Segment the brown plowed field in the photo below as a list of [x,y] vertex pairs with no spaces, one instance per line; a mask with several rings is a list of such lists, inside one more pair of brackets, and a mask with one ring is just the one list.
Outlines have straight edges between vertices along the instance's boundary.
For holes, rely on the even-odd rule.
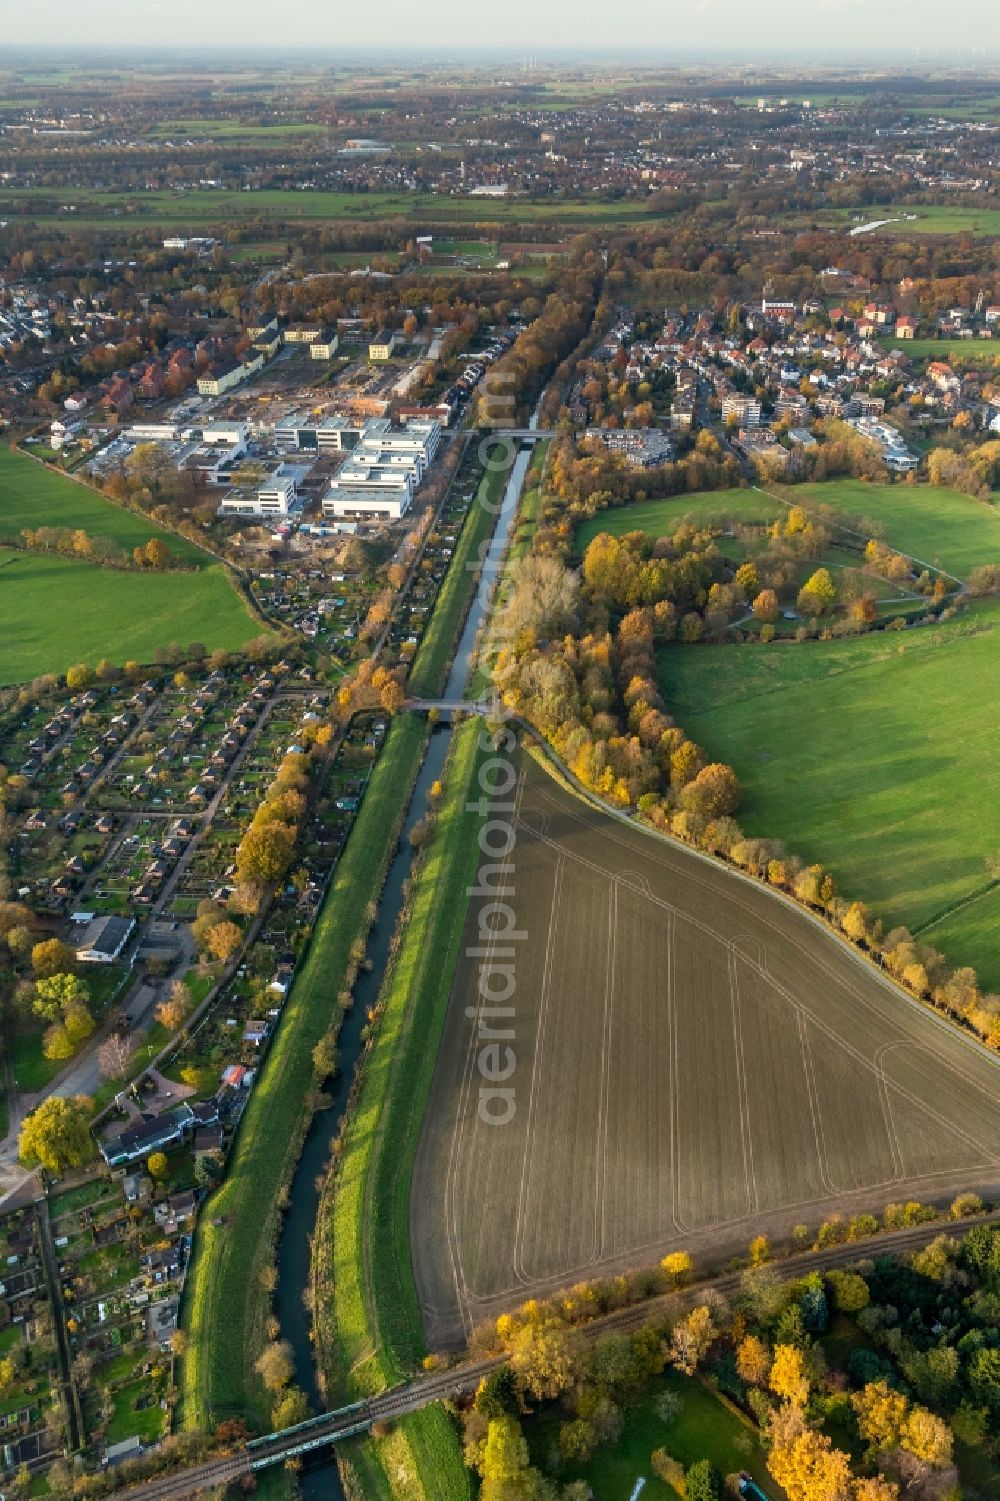
[[[997,1060],[928,1009],[910,1001],[810,915],[734,872],[596,809],[566,791],[522,754],[510,903],[527,938],[516,945],[514,1009],[513,1030],[515,1113],[507,1125],[485,1124],[479,1114],[483,1036],[466,1009],[476,1006],[479,958],[464,957],[456,975],[413,1182],[411,1225],[414,1266],[431,1344],[453,1341],[481,1317],[567,1284],[658,1259],[670,1248],[736,1250],[759,1230],[781,1235],[798,1221],[814,1226],[834,1209],[851,1213],[911,1197],[939,1199],[964,1189],[1000,1186],[1000,1067]],[[464,948],[477,946],[482,897],[471,901]]]

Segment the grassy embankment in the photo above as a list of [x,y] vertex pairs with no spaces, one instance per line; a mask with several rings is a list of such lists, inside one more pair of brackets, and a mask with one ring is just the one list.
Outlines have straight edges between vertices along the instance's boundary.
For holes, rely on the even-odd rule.
[[[478,858],[477,815],[464,808],[478,761],[479,721],[470,721],[455,730],[444,795],[414,886],[402,940],[380,995],[380,1015],[338,1161],[321,1207],[317,1241],[316,1281],[320,1356],[331,1395],[346,1400],[383,1389],[415,1370],[425,1349],[420,1308],[412,1274],[409,1239],[409,1203],[412,1172],[449,997],[449,986],[441,980],[455,970],[466,913],[465,889],[472,883]],[[406,1419],[389,1439],[362,1446],[358,1458],[374,1497],[393,1493],[386,1476],[409,1472],[412,1484],[394,1493],[457,1501],[468,1491],[468,1480],[448,1417],[435,1407]]]
[[158,647],[198,640],[208,648],[238,649],[262,631],[231,584],[227,569],[189,541],[107,500],[88,487],[56,473],[12,449],[0,445],[0,539],[16,540],[23,529],[46,525],[84,530],[92,537],[107,537],[126,549],[158,537],[192,572],[131,573],[47,553],[29,553],[0,547],[0,568],[4,629],[0,637],[0,684],[23,682],[47,672],[60,672],[80,660],[95,665],[104,656],[119,664],[129,659],[152,663]]
[[529,551],[542,509],[543,497],[542,482],[551,439],[544,439],[535,444],[519,505],[517,523],[508,553],[508,562],[519,560]]
[[528,553],[541,512],[543,501],[542,483],[547,455],[551,440],[545,439],[535,444],[518,505],[517,520],[504,561],[486,631],[480,642],[480,654],[471,677],[466,696],[476,700],[490,689],[492,680],[489,668],[492,649],[488,633],[491,622],[495,619],[505,596],[510,565]]
[[[263,1343],[270,1302],[260,1275],[270,1264],[277,1223],[276,1199],[291,1177],[308,1114],[306,1096],[312,1081],[311,1051],[332,1022],[331,998],[337,994],[355,940],[365,932],[365,906],[379,888],[422,756],[426,730],[415,720],[399,720],[392,726],[314,932],[308,957],[296,980],[277,1035],[243,1121],[227,1179],[200,1219],[195,1256],[186,1286],[184,1325],[190,1335],[190,1353],[182,1363],[183,1416],[188,1426],[204,1427],[233,1412],[249,1411],[264,1425],[267,1421],[265,1396],[252,1368]],[[494,522],[493,511],[475,505],[466,523],[412,670],[426,693],[440,692],[475,578],[465,566]],[[228,1331],[224,1342],[211,1337],[224,1317]],[[421,1416],[412,1421],[418,1431],[434,1421]],[[271,1207],[261,1216],[261,1203]]]
[[478,561],[481,546],[492,536],[497,520],[497,508],[507,476],[507,470],[486,470],[458,537],[452,561],[440,589],[435,607],[416,656],[408,681],[408,692],[415,697],[432,697],[443,692],[451,659],[469,610],[477,576],[470,565]]
[[[371,1051],[364,1062],[360,1094],[349,1117],[341,1153],[322,1200],[317,1231],[315,1278],[319,1356],[332,1401],[384,1387],[414,1368],[424,1350],[421,1316],[411,1270],[409,1246],[409,1197],[412,1169],[449,994],[439,977],[454,970],[465,913],[464,891],[475,866],[474,818],[462,808],[476,759],[477,728],[471,724],[457,729],[451,750],[446,794],[414,889],[401,944],[381,994],[382,1013]],[[436,1406],[404,1418],[385,1439],[351,1441],[344,1454],[369,1498],[399,1495],[436,1501],[461,1501],[470,1485],[450,1419]],[[507,471],[487,471],[461,533],[431,621],[417,655],[409,683],[411,693],[429,696],[442,692],[452,655],[474,592],[476,576],[469,566],[492,533]]]
[[335,1019],[336,997],[349,962],[352,945],[366,930],[365,907],[378,892],[422,754],[426,731],[416,720],[394,722],[318,919],[307,958],[296,979],[273,1044],[246,1111],[225,1182],[200,1215],[194,1255],[185,1290],[183,1325],[190,1337],[181,1372],[184,1424],[206,1429],[226,1416],[244,1413],[266,1427],[269,1418],[264,1392],[254,1373],[254,1363],[266,1340],[265,1325],[272,1303],[261,1276],[272,1263],[280,1194],[291,1178],[310,1113],[309,1096],[313,1083],[311,1051]]

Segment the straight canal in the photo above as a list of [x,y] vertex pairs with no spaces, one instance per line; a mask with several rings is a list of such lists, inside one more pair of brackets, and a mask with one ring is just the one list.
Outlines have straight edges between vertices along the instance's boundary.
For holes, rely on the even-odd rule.
[[[344,1015],[338,1042],[339,1073],[325,1086],[329,1105],[315,1114],[291,1185],[289,1203],[278,1246],[278,1278],[274,1305],[282,1336],[292,1347],[296,1383],[306,1395],[313,1411],[320,1412],[324,1405],[318,1386],[306,1293],[310,1285],[311,1238],[317,1219],[321,1184],[333,1143],[339,1131],[363,1047],[362,1034],[369,1009],[377,1003],[415,854],[408,839],[411,829],[427,813],[429,787],[441,776],[450,744],[451,728],[441,723],[432,731],[427,752],[415,785],[401,837],[389,867],[377,917],[370,932],[367,951],[370,968],[361,971],[354,989],[354,1005]],[[525,446],[515,456],[475,595],[452,664],[444,696],[448,699],[462,699],[468,690],[477,638],[489,611],[495,582],[515,525],[520,497],[532,450]],[[301,1477],[301,1489],[306,1501],[343,1501],[343,1493],[333,1452],[319,1451]],[[530,424],[537,427],[537,413]]]

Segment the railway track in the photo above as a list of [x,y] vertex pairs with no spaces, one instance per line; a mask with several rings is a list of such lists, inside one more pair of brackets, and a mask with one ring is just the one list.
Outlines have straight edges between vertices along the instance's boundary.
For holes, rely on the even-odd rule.
[[[506,1362],[503,1354],[466,1362],[407,1383],[334,1412],[322,1414],[292,1428],[249,1441],[244,1450],[148,1481],[114,1495],[142,1501],[178,1501],[221,1486],[258,1470],[370,1429],[374,1424],[407,1415],[434,1402],[473,1393],[485,1376]],[[775,1269],[783,1276],[792,1277],[808,1271],[825,1271],[881,1254],[901,1255],[917,1250],[942,1233],[961,1233],[978,1224],[1000,1224],[1000,1212],[965,1220],[947,1221],[937,1220],[862,1241],[831,1247],[822,1252],[804,1251],[774,1262]],[[695,1302],[709,1291],[725,1294],[738,1290],[744,1268],[699,1281],[685,1288],[620,1309],[577,1327],[588,1339],[611,1333],[628,1333],[677,1311],[678,1303]]]

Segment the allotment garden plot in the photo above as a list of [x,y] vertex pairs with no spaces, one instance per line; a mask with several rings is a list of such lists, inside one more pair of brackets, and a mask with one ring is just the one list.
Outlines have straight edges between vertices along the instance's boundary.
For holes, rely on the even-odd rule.
[[[970,1040],[900,993],[810,916],[712,862],[602,813],[559,788],[531,759],[523,758],[511,882],[519,927],[528,935],[517,947],[513,1020],[468,1016],[477,1003],[478,957],[470,954],[458,967],[414,1178],[411,1212],[414,1265],[431,1341],[455,1336],[487,1313],[616,1267],[653,1262],[669,1248],[738,1248],[759,1228],[780,1234],[799,1221],[815,1225],[835,1209],[879,1208],[898,1198],[939,1196],[1000,1183],[1000,1098],[997,1062]],[[504,1125],[483,1123],[482,1021],[512,1028],[514,1116]],[[465,949],[476,949],[483,897],[472,900]]]

